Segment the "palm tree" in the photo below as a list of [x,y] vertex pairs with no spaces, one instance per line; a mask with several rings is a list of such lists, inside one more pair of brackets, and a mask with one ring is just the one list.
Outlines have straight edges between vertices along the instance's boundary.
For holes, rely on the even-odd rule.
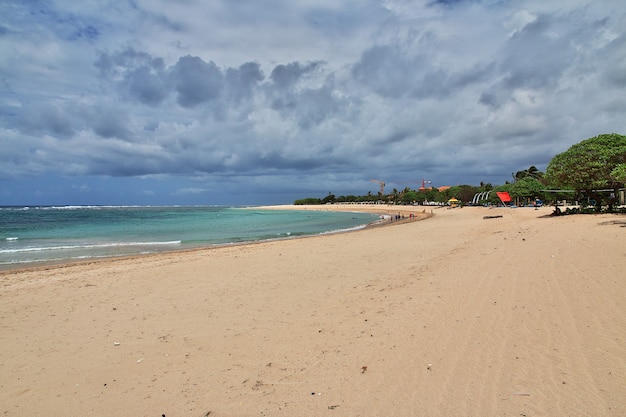
[[390,196],[394,203],[397,203],[398,201],[398,192],[397,188],[393,188],[392,196]]
[[527,177],[531,177],[538,180],[542,178],[543,178],[544,173],[538,170],[536,166],[532,165],[528,169],[521,171],[516,172],[513,177],[514,177],[515,182],[523,178]]

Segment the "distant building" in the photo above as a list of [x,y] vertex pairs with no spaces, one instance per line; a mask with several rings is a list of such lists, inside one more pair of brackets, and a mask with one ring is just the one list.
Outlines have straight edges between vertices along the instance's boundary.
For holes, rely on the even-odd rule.
[[[418,191],[423,192],[435,189],[435,187],[425,187],[425,184],[421,184],[423,185],[418,189]],[[451,186],[442,186],[437,188],[438,191],[441,192],[445,191],[451,188]]]

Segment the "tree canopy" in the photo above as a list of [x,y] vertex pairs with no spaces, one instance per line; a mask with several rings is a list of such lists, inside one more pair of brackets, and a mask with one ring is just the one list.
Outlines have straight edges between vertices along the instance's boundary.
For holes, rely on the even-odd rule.
[[[567,188],[579,191],[583,191],[589,196],[600,202],[607,197],[601,194],[600,190],[610,189],[617,193],[618,189],[624,186],[625,178],[624,174],[626,161],[626,136],[614,134],[605,134],[584,140],[572,146],[566,151],[555,156],[548,165],[546,172],[546,177],[550,185],[557,188]],[[610,197],[608,202],[611,207],[612,201]]]
[[538,180],[532,176],[527,176],[521,178],[512,185],[511,183],[510,192],[513,197],[526,198],[526,199],[538,197],[541,194],[541,190],[545,189],[545,186]]
[[537,167],[533,165],[531,165],[528,169],[520,171],[518,171],[513,175],[514,179],[516,182],[524,178],[528,178],[529,177],[534,179],[539,180],[544,177],[544,173],[540,171],[539,171]]
[[616,166],[616,167],[611,173],[612,178],[617,182],[626,183],[626,163],[623,163]]

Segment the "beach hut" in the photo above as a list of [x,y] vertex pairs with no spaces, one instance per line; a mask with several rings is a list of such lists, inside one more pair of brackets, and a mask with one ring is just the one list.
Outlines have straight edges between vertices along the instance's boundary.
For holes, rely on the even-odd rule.
[[459,200],[453,197],[454,198],[452,198],[448,200],[448,204],[452,207],[457,207],[459,202]]

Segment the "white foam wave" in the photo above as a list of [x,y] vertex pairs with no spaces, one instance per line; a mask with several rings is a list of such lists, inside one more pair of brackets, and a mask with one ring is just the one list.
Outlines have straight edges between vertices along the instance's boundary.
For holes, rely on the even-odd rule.
[[148,206],[135,206],[131,205],[127,206],[105,205],[101,206],[97,205],[69,205],[67,206],[59,206],[41,207],[41,209],[67,210],[96,209],[94,210],[105,209],[130,208],[150,207]]
[[363,229],[364,228],[368,226],[366,225],[360,225],[353,227],[349,228],[339,229],[323,232],[320,233],[320,235],[332,234],[348,232],[359,230]]
[[137,246],[141,247],[146,246],[154,246],[181,245],[180,239],[175,241],[151,242],[121,242],[97,244],[70,245],[66,245],[43,247],[29,247],[6,249],[0,249],[0,253],[20,253],[33,252],[54,251],[75,250],[111,248],[120,247],[130,247]]

